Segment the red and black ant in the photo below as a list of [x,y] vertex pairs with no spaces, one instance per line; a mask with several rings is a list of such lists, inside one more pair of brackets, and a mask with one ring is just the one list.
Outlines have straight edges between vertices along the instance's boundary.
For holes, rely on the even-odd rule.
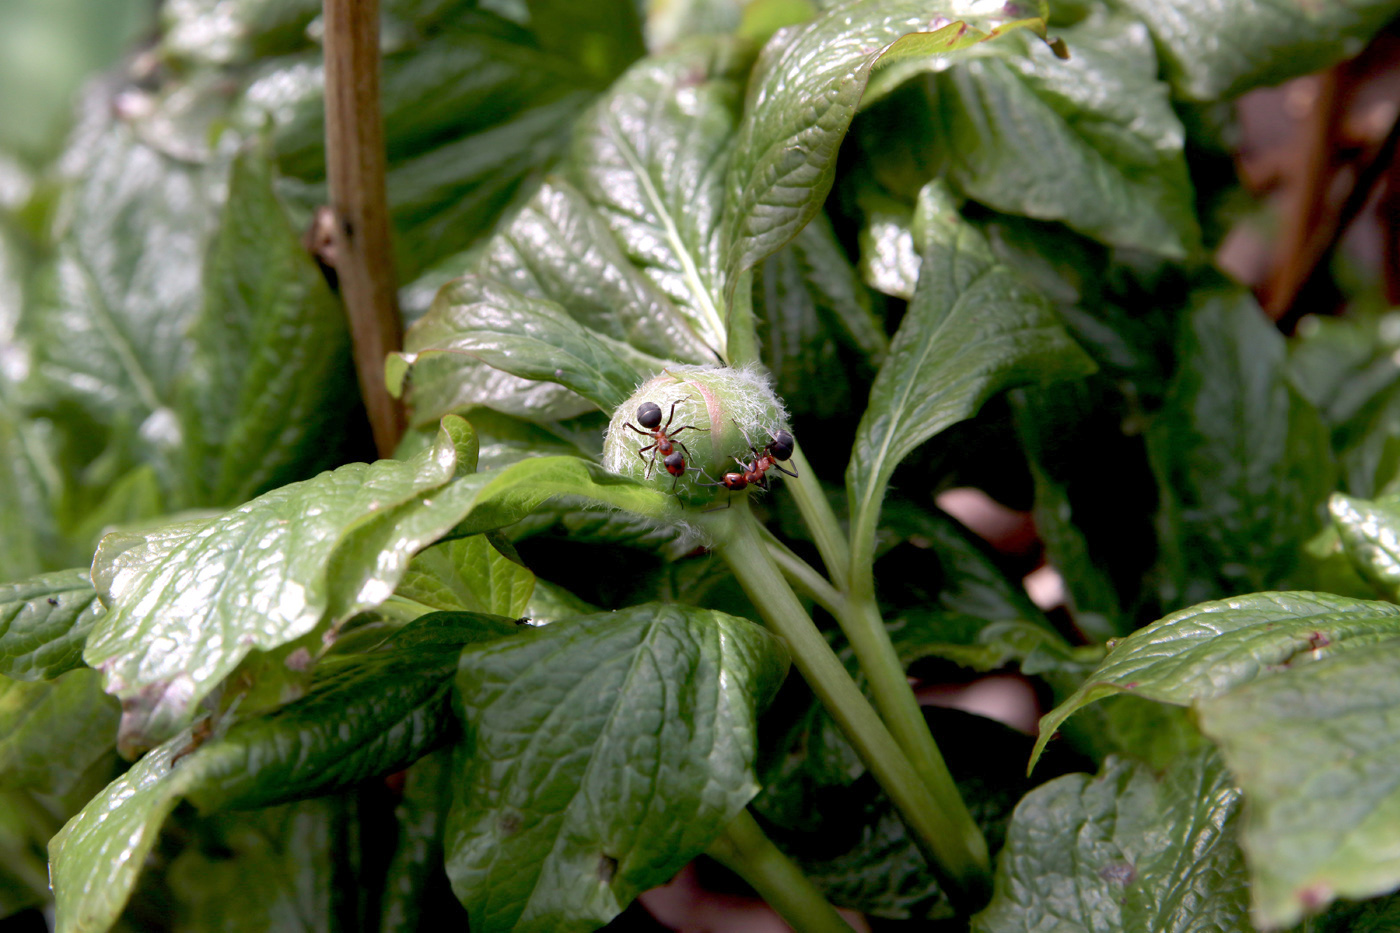
[[[719,482],[697,484],[708,486],[722,486],[731,491],[741,491],[752,485],[765,490],[769,488],[766,474],[769,469],[776,469],[783,474],[796,477],[797,473],[784,468],[779,464],[790,459],[794,450],[794,439],[788,431],[779,430],[762,450],[753,447],[749,448],[754,457],[753,461],[747,464],[738,458],[734,458],[741,468],[740,472],[725,473]],[[732,503],[732,497],[723,508],[728,508]]]
[[[643,427],[639,428],[626,421],[624,426],[653,439],[653,443],[638,450],[637,455],[649,464],[645,476],[649,477],[658,455],[662,457],[662,462],[668,473],[676,478],[673,484],[673,492],[676,483],[686,470],[686,458],[692,455],[682,442],[675,440],[675,436],[684,430],[708,431],[692,425],[685,425],[672,430],[670,426],[674,419],[675,409],[681,400],[674,400],[665,426],[661,426],[661,408],[652,401],[643,402],[638,408],[636,417]],[[644,454],[654,449],[655,453],[648,459]],[[680,447],[683,454],[675,447]]]

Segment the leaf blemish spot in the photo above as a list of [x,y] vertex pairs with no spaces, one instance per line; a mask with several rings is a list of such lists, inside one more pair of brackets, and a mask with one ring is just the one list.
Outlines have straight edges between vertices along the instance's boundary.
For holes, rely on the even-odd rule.
[[506,836],[514,835],[521,828],[521,822],[519,816],[512,814],[508,814],[500,818],[498,825],[498,829],[501,835]]
[[605,854],[600,856],[597,872],[600,881],[605,884],[610,884],[616,874],[618,865],[617,860]]
[[54,597],[48,597],[47,601],[50,606],[59,606],[59,600]]
[[1299,890],[1299,900],[1305,909],[1309,911],[1317,910],[1330,902],[1333,898],[1333,892],[1327,884],[1318,883]]
[[1135,866],[1131,862],[1123,861],[1111,863],[1100,870],[1099,877],[1107,882],[1126,886],[1134,881],[1136,876]]

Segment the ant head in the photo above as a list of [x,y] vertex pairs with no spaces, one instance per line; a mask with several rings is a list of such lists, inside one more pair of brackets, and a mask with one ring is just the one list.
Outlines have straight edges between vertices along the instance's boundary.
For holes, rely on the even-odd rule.
[[663,459],[663,463],[669,474],[678,477],[683,475],[686,470],[686,465],[683,453],[676,451],[668,455]]
[[661,409],[655,402],[648,401],[642,403],[637,410],[637,420],[644,428],[654,429],[660,425],[662,416]]
[[786,461],[790,459],[794,450],[795,441],[791,434],[784,430],[779,430],[773,437],[767,448],[772,457],[779,461]]

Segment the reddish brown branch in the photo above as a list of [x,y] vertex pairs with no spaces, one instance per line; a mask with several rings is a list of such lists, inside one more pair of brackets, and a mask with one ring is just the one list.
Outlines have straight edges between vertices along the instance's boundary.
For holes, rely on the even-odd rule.
[[327,168],[331,205],[337,220],[334,226],[335,267],[349,320],[360,387],[380,457],[388,457],[395,449],[406,423],[402,405],[388,394],[384,377],[385,355],[401,347],[402,325],[397,303],[385,182],[385,152],[379,96],[379,0],[324,0],[325,107]]

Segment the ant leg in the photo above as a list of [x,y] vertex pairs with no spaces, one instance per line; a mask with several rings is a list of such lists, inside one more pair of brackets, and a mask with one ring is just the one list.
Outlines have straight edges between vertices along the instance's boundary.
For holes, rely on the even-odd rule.
[[631,429],[640,434],[647,437],[651,437],[654,436],[654,432],[649,431],[645,431],[633,425],[629,422],[624,422],[624,426]]
[[685,425],[677,428],[673,431],[668,432],[670,436],[674,438],[676,434],[677,434],[684,430],[688,429],[706,432],[708,433],[710,429],[708,428],[702,428],[692,425]]
[[777,462],[774,462],[770,464],[780,472],[792,477],[797,477],[798,475],[796,471],[786,469]]
[[693,457],[683,442],[677,440],[673,442],[684,451],[688,461],[694,461],[695,458]]
[[675,409],[682,399],[678,399],[673,401],[667,422],[660,430],[663,433],[669,433],[669,429],[674,417]]
[[726,509],[732,507],[732,491],[727,499],[724,507],[718,507],[718,506],[705,509],[701,514]]
[[644,479],[649,479],[650,473],[655,465],[655,454],[650,459],[645,456],[646,452],[654,449],[658,445],[654,443],[651,445],[638,449],[636,453],[641,460],[648,465],[644,475]]

